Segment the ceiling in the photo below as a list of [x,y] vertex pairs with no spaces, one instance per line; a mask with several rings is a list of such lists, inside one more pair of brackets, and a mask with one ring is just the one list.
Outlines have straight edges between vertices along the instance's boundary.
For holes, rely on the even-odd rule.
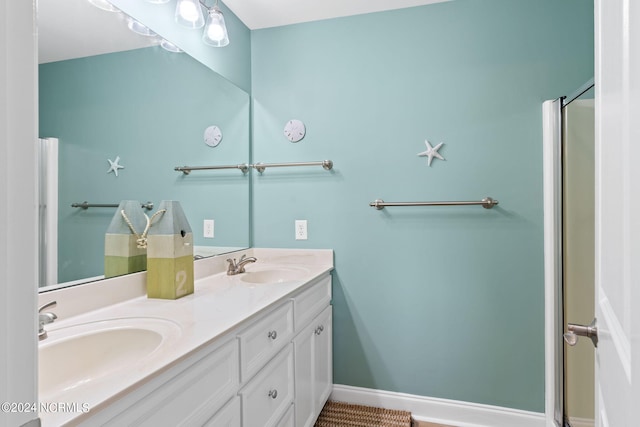
[[[39,62],[44,63],[145,47],[157,44],[157,40],[138,35],[129,30],[121,14],[103,11],[90,4],[87,0],[40,0],[38,4]],[[320,1],[302,0],[224,0],[224,2],[238,17],[251,30],[367,13],[404,8],[441,2],[450,0],[326,0]],[[206,5],[212,5],[214,0],[207,0]]]
[[450,0],[325,0],[321,1],[305,0],[223,0],[227,7],[233,11],[244,24],[252,30],[327,19],[411,7],[442,2]]
[[103,11],[92,5],[86,0],[40,0],[37,7],[38,23],[38,49],[39,63],[43,63],[77,58],[146,47],[157,44],[157,40],[138,35],[129,30],[121,14]]

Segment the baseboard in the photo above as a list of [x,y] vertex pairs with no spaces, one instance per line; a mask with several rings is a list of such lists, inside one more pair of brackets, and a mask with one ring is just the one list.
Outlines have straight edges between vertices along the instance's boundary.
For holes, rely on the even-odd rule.
[[594,419],[590,419],[573,417],[569,417],[569,420],[571,427],[594,427],[595,423]]
[[336,384],[333,389],[330,399],[356,404],[381,407],[391,409],[411,411],[415,420],[425,421],[460,427],[546,427],[545,414],[488,405],[428,397],[342,385]]

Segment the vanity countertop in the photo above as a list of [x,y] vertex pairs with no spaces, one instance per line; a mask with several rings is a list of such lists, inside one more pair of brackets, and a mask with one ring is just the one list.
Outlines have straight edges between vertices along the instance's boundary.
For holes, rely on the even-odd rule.
[[[87,406],[93,411],[98,410],[139,387],[204,346],[224,337],[232,330],[284,300],[316,279],[328,275],[333,268],[333,252],[329,250],[306,250],[260,249],[256,248],[235,253],[230,255],[238,258],[243,254],[256,257],[258,262],[246,265],[247,272],[296,268],[304,272],[303,279],[270,283],[249,283],[243,280],[241,275],[227,276],[224,261],[230,254],[196,261],[195,293],[176,300],[147,299],[146,295],[136,296],[85,312],[77,308],[66,310],[75,315],[59,316],[60,320],[46,326],[50,337],[40,342],[41,347],[57,342],[56,334],[64,334],[65,329],[82,325],[96,325],[117,319],[161,319],[175,330],[170,344],[163,347],[133,369],[122,370],[112,375],[105,375],[91,382],[40,396],[40,403],[74,403]],[[73,425],[92,414],[55,412],[40,414],[43,426]],[[55,298],[59,308],[66,304],[64,289],[48,294],[40,294],[39,300],[42,304]],[[69,303],[79,304],[78,295],[68,298]],[[77,292],[87,292],[91,290],[85,289]]]

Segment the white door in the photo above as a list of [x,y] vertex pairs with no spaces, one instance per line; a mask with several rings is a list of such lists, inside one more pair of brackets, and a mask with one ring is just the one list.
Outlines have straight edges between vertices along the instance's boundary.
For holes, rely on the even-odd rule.
[[595,291],[599,338],[596,357],[596,425],[604,427],[640,426],[640,166],[638,162],[640,158],[640,3],[636,0],[596,0],[595,52],[596,124],[596,215]]

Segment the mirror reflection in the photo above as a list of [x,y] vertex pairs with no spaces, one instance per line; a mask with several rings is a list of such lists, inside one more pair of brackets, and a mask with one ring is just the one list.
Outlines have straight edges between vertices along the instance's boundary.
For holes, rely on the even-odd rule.
[[[45,139],[41,167],[42,176],[41,227],[48,230],[41,233],[41,286],[101,279],[104,273],[104,234],[116,211],[116,207],[71,207],[77,203],[118,205],[121,200],[134,200],[155,205],[146,213],[152,216],[161,200],[176,200],[181,203],[194,233],[195,255],[206,256],[246,247],[249,243],[249,207],[248,176],[236,169],[194,172],[188,175],[173,170],[178,165],[221,165],[246,163],[249,159],[249,95],[185,53],[168,52],[153,42],[131,33],[144,47],[127,44],[98,49],[98,54],[89,55],[85,37],[75,34],[82,43],[82,54],[71,58],[56,57],[41,44],[39,75],[39,134]],[[56,3],[55,14],[65,13],[63,3],[76,14],[83,10],[115,21],[125,32],[129,31],[119,16],[96,9],[85,0],[62,0],[39,3],[39,27],[51,26],[58,17],[47,14],[46,3]],[[223,137],[216,146],[205,144],[205,130],[216,125]],[[204,220],[214,220],[213,237],[203,238]],[[108,31],[100,31],[94,26],[92,33],[108,40],[118,39]]]

